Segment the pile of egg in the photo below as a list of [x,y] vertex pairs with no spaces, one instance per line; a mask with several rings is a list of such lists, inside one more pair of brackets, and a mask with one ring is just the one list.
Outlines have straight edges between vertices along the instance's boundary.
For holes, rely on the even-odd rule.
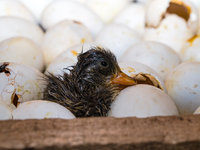
[[71,112],[59,104],[43,100],[43,91],[45,87],[45,83],[42,79],[47,71],[51,72],[56,75],[62,74],[62,69],[77,63],[77,54],[82,51],[86,51],[92,46],[98,45],[110,49],[116,56],[122,71],[132,77],[138,78],[141,80],[150,80],[154,86],[143,84],[129,87],[121,91],[112,104],[108,116],[117,117],[131,117],[129,116],[141,117],[179,115],[196,114],[200,113],[200,70],[200,0],[139,0],[136,2],[129,0],[43,0],[39,1],[31,0],[0,0],[0,120],[13,119],[31,119],[58,118],[71,119],[76,117]]

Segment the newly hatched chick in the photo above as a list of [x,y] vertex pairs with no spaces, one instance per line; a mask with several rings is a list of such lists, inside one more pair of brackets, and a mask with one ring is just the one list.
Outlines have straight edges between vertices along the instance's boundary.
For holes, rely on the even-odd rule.
[[46,77],[47,85],[44,94],[44,99],[51,101],[56,102],[62,105],[72,112],[76,117],[104,116],[107,116],[107,112],[110,110],[110,106],[113,101],[122,89],[128,86],[135,85],[136,81],[125,74],[121,71],[118,65],[116,58],[113,53],[101,47],[93,47],[85,53],[78,54],[78,61],[76,65],[71,68],[72,69],[67,68],[71,73],[65,73],[61,75],[56,76],[50,73]]

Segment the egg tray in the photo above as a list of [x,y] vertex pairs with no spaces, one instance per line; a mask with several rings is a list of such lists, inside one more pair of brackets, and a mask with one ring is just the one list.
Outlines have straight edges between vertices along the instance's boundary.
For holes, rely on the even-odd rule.
[[190,116],[178,116],[160,117],[138,118],[134,117],[126,118],[113,118],[109,117],[89,118],[82,118],[69,120],[59,119],[29,120],[14,120],[0,121],[0,150],[16,150],[20,149],[29,150],[101,150],[172,150],[200,150],[200,115],[192,115]]

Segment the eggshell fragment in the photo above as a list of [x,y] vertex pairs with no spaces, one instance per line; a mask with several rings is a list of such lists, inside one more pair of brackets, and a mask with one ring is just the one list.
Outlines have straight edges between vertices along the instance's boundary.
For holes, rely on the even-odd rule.
[[5,16],[13,16],[17,17],[30,21],[34,23],[36,23],[36,21],[34,17],[30,11],[22,4],[19,1],[15,0],[1,0],[0,3],[0,17]]
[[[128,62],[123,62],[119,63],[119,65],[122,71],[129,76],[134,78],[136,79],[138,84],[145,84],[138,81],[140,81],[147,82],[151,84],[153,86],[157,87],[166,92],[166,90],[165,85],[162,79],[156,72],[157,71],[155,71],[146,65],[142,64],[143,63],[134,62],[130,62],[126,61]],[[149,82],[146,80],[150,80]],[[141,80],[138,80],[139,79]]]
[[198,35],[199,36],[194,36],[194,37],[190,39],[186,42],[185,43],[182,48],[180,52],[179,53],[180,59],[181,57],[182,62],[189,61],[196,61],[200,62],[200,49],[199,51],[200,47],[200,36]]
[[108,114],[108,116],[117,117],[131,117],[133,116],[141,118],[155,116],[164,116],[177,115],[179,114],[177,109],[173,101],[166,93],[155,87],[148,85],[136,85],[123,89],[120,93],[116,98],[114,102],[111,105],[111,109]]
[[173,68],[174,68],[180,63],[180,59],[178,55],[174,50],[167,46],[161,43],[148,41],[144,41],[134,45],[124,53],[124,54],[119,61],[121,62],[128,61],[134,61],[142,63],[150,67],[158,73],[163,80],[164,81],[167,76]]
[[10,63],[2,62],[4,63],[0,63],[0,99],[3,101],[13,109],[15,109],[18,104],[19,103],[36,99],[43,99],[44,82],[42,79],[44,78],[43,74],[36,69],[32,68],[32,67],[20,64],[14,63]]
[[43,12],[41,19],[41,23],[44,28],[47,29],[64,20],[71,20],[79,22],[86,26],[92,35],[94,38],[99,31],[100,31],[103,26],[103,24],[101,20],[98,16],[85,6],[82,4],[77,2],[66,0],[56,0],[47,6]]
[[0,99],[0,120],[3,120],[12,119],[12,109],[4,102]]
[[198,62],[186,62],[179,65],[171,71],[167,78],[166,79],[165,83],[167,90],[167,91],[170,96],[174,101],[177,106],[178,109],[180,114],[182,115],[193,114],[193,112],[198,108],[196,107],[200,106],[200,63]]
[[79,44],[86,42],[91,42],[92,40],[91,34],[89,32],[82,24],[72,21],[70,21],[66,20],[56,25],[52,28],[48,30],[45,34],[41,44],[41,48],[44,54],[45,62],[46,66],[48,66],[51,62],[54,59],[65,50],[68,48],[73,46]]
[[150,2],[147,7],[146,14],[146,28],[147,26],[144,36],[144,40],[157,41],[165,44],[171,47],[177,52],[178,52],[182,49],[181,48],[185,41],[186,41],[195,35],[197,31],[198,27],[199,18],[197,8],[196,10],[195,6],[186,0],[161,0],[163,1],[157,0],[153,0],[155,1],[150,1]]
[[39,45],[41,41],[43,36],[43,32],[41,28],[35,24],[31,22],[15,17],[0,17],[0,42],[1,42],[7,39],[14,37],[23,37],[28,38],[32,40],[37,44]]
[[140,41],[141,40],[136,32],[131,29],[128,27],[124,25],[118,24],[110,24],[106,26],[100,31],[100,32],[97,36],[95,40],[95,42],[100,44],[109,49],[116,55],[117,59],[119,59],[124,53],[124,52],[134,44]]
[[127,6],[131,3],[130,0],[86,0],[86,5],[94,12],[106,23],[111,23],[116,16]]
[[14,110],[13,109],[12,115],[13,113],[13,119],[42,119],[55,118],[70,119],[74,119],[75,117],[69,110],[62,106],[56,103],[48,101],[40,100],[33,100],[35,101],[26,102],[19,104],[18,108]]
[[141,4],[139,4],[133,3],[129,5],[124,9],[120,12],[114,20],[113,23],[118,24],[122,24],[127,26],[137,32],[137,34],[141,37],[143,36],[145,27],[145,7]]
[[69,48],[63,52],[49,64],[45,72],[45,73],[50,72],[54,74],[54,75],[58,75],[58,74],[62,75],[63,74],[63,70],[65,72],[68,72],[68,70],[64,68],[67,68],[76,64],[77,62],[77,55],[82,52],[85,52],[91,48],[91,47],[99,45],[96,43],[90,42],[92,43],[77,44],[79,45],[74,46]]
[[41,71],[43,71],[44,67],[44,62],[43,53],[35,43],[31,40],[26,38],[21,37],[17,37],[15,38],[11,38],[4,41],[0,43],[0,62],[14,62],[29,65]]

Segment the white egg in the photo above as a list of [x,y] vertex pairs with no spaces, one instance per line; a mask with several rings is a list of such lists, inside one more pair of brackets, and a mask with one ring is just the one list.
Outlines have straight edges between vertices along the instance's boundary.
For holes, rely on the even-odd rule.
[[177,109],[173,101],[166,93],[159,89],[155,87],[148,85],[136,85],[123,89],[120,93],[116,98],[114,102],[111,105],[111,109],[108,114],[108,116],[117,117],[131,117],[133,116],[142,118],[146,117],[157,116],[164,116],[177,115],[179,114]]
[[41,28],[35,24],[31,22],[15,17],[0,17],[0,42],[9,38],[16,37],[23,37],[28,38],[32,40],[37,44],[39,45],[41,41],[43,36],[43,32]]
[[142,37],[144,32],[145,26],[145,9],[143,5],[141,4],[134,3],[129,5],[124,9],[124,10],[120,12],[114,20],[113,23],[119,24],[123,24],[126,25],[135,31],[136,31],[139,36]]
[[[43,11],[48,5],[49,4],[53,1],[55,0],[18,0],[23,4],[32,12],[36,19],[38,23],[40,23],[40,19]],[[13,0],[15,1],[17,0]]]
[[6,103],[1,100],[1,97],[0,99],[0,120],[3,120],[12,119],[12,110]]
[[3,101],[13,109],[15,109],[18,104],[19,103],[36,99],[42,99],[43,97],[44,83],[43,79],[44,77],[42,73],[36,69],[29,66],[15,63],[9,63],[3,62],[5,63],[0,63],[0,99]]
[[189,61],[196,61],[200,62],[200,49],[199,51],[200,47],[200,36],[196,36],[192,38],[186,42],[185,43],[182,48],[180,52],[179,51],[179,55],[181,58],[182,62]]
[[122,71],[129,76],[134,78],[136,79],[138,84],[150,84],[161,89],[162,90],[166,92],[165,84],[164,83],[162,79],[154,70],[147,66],[141,63],[135,62],[120,62],[119,65]]
[[76,64],[77,62],[77,55],[82,52],[85,52],[91,48],[91,47],[98,46],[98,44],[91,42],[93,43],[89,43],[79,44],[75,46],[69,48],[63,52],[49,64],[45,72],[45,73],[50,72],[54,74],[54,75],[58,75],[58,74],[62,75],[64,70],[65,73],[66,72],[68,72],[68,70],[64,68],[67,68],[71,66]]
[[35,43],[31,40],[26,38],[20,37],[15,37],[17,38],[12,38],[5,40],[4,41],[0,43],[0,62],[14,62],[29,65],[41,71],[43,71],[44,67],[44,62],[43,53]]
[[103,26],[103,24],[100,18],[93,12],[85,6],[82,4],[77,2],[66,0],[56,0],[46,7],[42,15],[41,19],[41,23],[44,28],[47,29],[64,20],[72,20],[77,21],[81,23],[86,26],[94,38],[99,31],[100,31]]
[[132,2],[129,0],[86,0],[86,5],[94,12],[106,23],[111,23],[116,16],[127,6]]
[[31,22],[36,23],[36,20],[33,15],[29,10],[29,9],[24,6],[23,4],[16,0],[0,0],[0,17],[5,16],[12,16],[21,18],[27,20]]
[[200,106],[195,110],[194,114],[200,114]]
[[147,8],[146,13],[146,28],[144,36],[144,40],[157,41],[165,44],[171,47],[176,51],[179,52],[181,48],[185,41],[186,41],[195,35],[197,31],[199,19],[197,10],[194,5],[185,0],[180,1],[172,0],[161,0],[163,1],[157,0],[155,0],[150,2]]
[[177,66],[180,62],[180,59],[178,55],[174,50],[167,46],[161,43],[148,41],[144,41],[134,45],[124,53],[124,54],[119,61],[121,62],[126,61],[134,61],[142,63],[150,67],[158,73],[163,80],[164,81],[167,76],[173,68]]
[[116,55],[117,59],[119,59],[124,53],[124,52],[134,44],[140,41],[141,40],[136,32],[130,28],[124,25],[118,24],[109,24],[104,27],[97,36],[95,40],[95,42],[100,44],[109,49]]
[[56,103],[48,101],[40,100],[33,100],[35,101],[26,102],[19,104],[18,108],[14,110],[13,109],[12,116],[13,114],[13,119],[40,119],[57,118],[68,119],[72,119],[76,118],[69,110],[62,106]]
[[166,79],[165,83],[167,90],[168,93],[172,99],[173,99],[177,106],[180,114],[184,115],[191,114],[196,110],[199,105],[200,107],[200,63],[198,62],[186,62],[179,65],[171,71],[171,72]]
[[85,26],[77,22],[65,20],[66,21],[61,22],[48,30],[45,34],[41,44],[41,48],[44,54],[45,62],[46,66],[48,66],[53,60],[54,59],[65,50],[68,48],[73,46],[79,44],[86,42],[91,42],[92,40],[91,34],[89,32]]

